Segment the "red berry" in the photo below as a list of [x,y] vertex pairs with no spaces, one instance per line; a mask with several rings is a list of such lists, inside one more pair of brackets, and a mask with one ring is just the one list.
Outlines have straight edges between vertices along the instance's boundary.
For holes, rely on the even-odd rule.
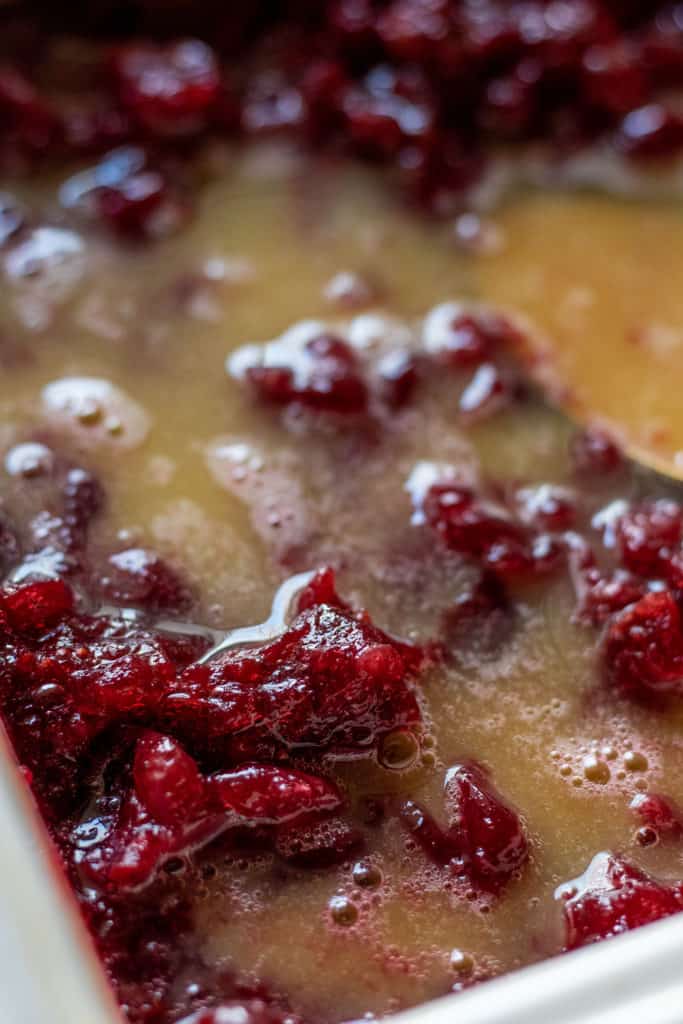
[[680,506],[671,500],[661,499],[656,501],[630,507],[618,520],[616,526],[616,534],[623,567],[632,572],[645,577],[666,577],[671,555],[679,548],[683,534],[683,521]]
[[334,784],[325,779],[298,771],[266,765],[251,765],[237,769],[214,773],[206,780],[213,806],[219,806],[249,824],[283,824],[305,815],[335,811],[342,802],[341,794]]
[[623,457],[617,445],[605,432],[597,428],[591,428],[577,433],[572,439],[570,446],[570,453],[576,470],[579,474],[589,476],[600,476],[612,473],[621,468],[623,464]]
[[670,799],[662,795],[651,793],[638,793],[632,800],[629,806],[644,826],[653,829],[656,833],[657,838],[679,838],[683,833],[683,822],[680,812]]
[[197,39],[187,39],[165,46],[141,43],[124,46],[115,53],[111,62],[120,99],[123,105],[151,133],[163,135],[183,135],[195,132],[204,127],[209,110],[218,96],[220,85],[220,75],[214,53],[207,45]]
[[260,362],[256,352],[254,364],[239,368],[259,396],[267,401],[280,405],[298,402],[311,408],[342,413],[354,413],[364,411],[367,401],[367,388],[362,378],[355,353],[345,341],[328,334],[321,334],[308,340],[302,345],[297,338],[292,342],[277,343],[274,351],[266,347],[264,360]]
[[142,548],[130,548],[110,556],[106,573],[100,579],[99,583],[109,599],[118,604],[138,606],[151,613],[181,611],[189,605],[190,597],[187,588],[173,570],[155,553]]
[[152,237],[159,232],[156,224],[162,225],[162,212],[167,196],[167,185],[160,173],[153,171],[142,171],[132,175],[115,187],[104,187],[99,190],[96,196],[97,209],[102,220],[114,231],[121,236],[132,239],[141,239]]
[[561,886],[556,892],[556,897],[564,901],[564,912],[567,949],[573,949],[614,936],[683,910],[683,900],[678,887],[669,887],[646,874],[630,862],[609,853],[600,853],[595,856],[582,876]]
[[159,822],[170,827],[181,825],[196,818],[203,811],[206,800],[205,785],[196,763],[173,738],[151,731],[144,734],[138,741],[135,751],[133,771],[136,792],[148,812]]
[[457,860],[460,854],[460,847],[456,837],[452,835],[449,830],[442,828],[428,812],[416,802],[409,800],[403,803],[400,810],[401,818],[407,829],[428,857],[439,866],[446,866]]
[[496,889],[510,881],[522,869],[528,858],[528,842],[523,825],[517,813],[501,797],[482,770],[474,766],[460,765],[449,769],[445,782],[445,795],[450,824],[449,833],[456,836],[465,873],[482,887]]
[[648,90],[648,82],[643,70],[640,56],[636,48],[623,43],[618,43],[607,46],[597,46],[589,48],[582,57],[582,87],[590,104],[614,114],[622,115],[640,106],[647,100]]
[[649,592],[635,604],[626,608],[615,617],[609,627],[603,644],[603,659],[608,683],[624,695],[640,699],[683,695],[683,638],[680,612],[673,595],[669,591]]
[[3,600],[3,607],[10,625],[20,633],[33,634],[44,633],[57,625],[71,614],[74,608],[74,596],[70,587],[61,580],[47,580],[27,584],[5,594]]

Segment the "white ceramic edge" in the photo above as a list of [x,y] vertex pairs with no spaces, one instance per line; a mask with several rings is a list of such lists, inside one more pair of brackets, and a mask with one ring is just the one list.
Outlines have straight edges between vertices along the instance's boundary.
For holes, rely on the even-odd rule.
[[[0,729],[0,1024],[122,1024],[98,965],[88,937],[48,843],[39,816],[18,773],[5,736]],[[648,1024],[683,1024],[683,913],[621,937],[522,969],[455,996],[447,996],[391,1017],[392,1024],[471,1024],[624,1024],[646,1020]]]
[[120,1024],[121,1019],[95,956],[89,937],[70,893],[59,863],[25,784],[19,776],[4,730],[0,729],[0,1024]]

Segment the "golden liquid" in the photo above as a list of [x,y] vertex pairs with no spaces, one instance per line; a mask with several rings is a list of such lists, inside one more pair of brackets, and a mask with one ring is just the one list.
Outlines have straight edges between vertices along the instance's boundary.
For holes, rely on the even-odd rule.
[[[378,624],[412,640],[430,637],[469,576],[468,566],[410,523],[411,507],[404,483],[418,460],[477,464],[485,476],[512,481],[567,482],[569,426],[559,416],[533,401],[517,404],[467,431],[458,423],[457,400],[465,378],[447,375],[402,412],[389,415],[376,435],[308,427],[259,404],[223,371],[226,353],[245,342],[273,338],[292,323],[311,317],[340,319],[323,295],[326,282],[341,269],[373,275],[381,288],[383,309],[412,323],[437,302],[470,295],[521,309],[580,359],[595,356],[595,376],[614,370],[606,415],[640,407],[641,362],[613,365],[610,358],[626,324],[683,320],[680,292],[646,269],[664,264],[663,247],[681,236],[676,211],[596,199],[537,196],[509,203],[500,216],[506,247],[497,255],[476,258],[459,252],[449,228],[426,224],[397,204],[381,183],[353,169],[327,172],[298,158],[253,151],[240,159],[230,156],[197,186],[198,213],[188,229],[173,239],[136,249],[110,244],[89,227],[83,228],[87,257],[84,278],[65,299],[44,303],[33,279],[5,283],[0,301],[1,329],[28,358],[8,361],[1,403],[3,448],[47,426],[67,451],[80,451],[106,482],[109,504],[94,541],[105,550],[130,540],[151,545],[185,574],[199,594],[197,619],[226,629],[264,620],[277,584],[290,573],[333,562],[341,594],[367,607]],[[638,848],[629,801],[643,786],[683,800],[682,716],[644,711],[602,695],[595,670],[596,632],[570,624],[574,598],[562,573],[556,581],[519,591],[515,634],[497,655],[466,647],[453,668],[436,670],[423,684],[434,744],[421,764],[401,775],[358,760],[333,766],[355,805],[363,794],[410,792],[439,814],[445,768],[470,757],[490,765],[497,787],[525,815],[533,854],[522,878],[489,903],[465,898],[409,843],[395,816],[368,831],[368,854],[385,876],[380,888],[363,891],[353,884],[350,864],[317,873],[285,869],[269,860],[221,865],[196,898],[196,922],[207,957],[260,977],[305,1015],[338,1021],[406,1006],[445,992],[458,977],[449,963],[453,948],[469,953],[482,975],[512,969],[561,949],[563,932],[553,889],[582,871],[596,851],[619,850],[656,873],[681,875],[676,847]],[[56,422],[41,405],[41,390],[51,381],[71,375],[107,378],[139,405],[150,420],[145,440],[132,445],[125,415],[120,434],[103,432],[101,422]],[[582,758],[607,746],[614,749],[609,784],[592,783],[583,775]],[[357,904],[358,921],[349,927],[331,923],[329,900],[345,893]],[[23,192],[38,210],[54,208],[54,182]],[[574,319],[558,312],[578,288],[595,296]],[[194,285],[207,260],[223,261],[227,279]],[[629,749],[646,755],[648,770],[629,773],[623,763]],[[675,389],[666,384],[660,402],[677,413]],[[655,238],[644,255],[633,239]],[[249,446],[244,460],[233,461],[238,444]],[[607,484],[596,502],[614,497]]]

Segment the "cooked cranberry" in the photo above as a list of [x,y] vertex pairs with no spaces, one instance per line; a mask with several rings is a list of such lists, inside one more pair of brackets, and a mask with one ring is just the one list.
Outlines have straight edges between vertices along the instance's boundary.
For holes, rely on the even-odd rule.
[[470,765],[459,765],[448,770],[445,782],[445,796],[450,825],[449,833],[457,838],[464,872],[482,887],[496,889],[505,884],[521,870],[528,858],[528,842],[524,827],[517,813],[505,802],[481,769]]
[[447,303],[434,308],[426,319],[424,329],[425,351],[460,369],[478,366],[489,361],[498,349],[510,336],[511,329],[503,319],[487,312],[471,313],[464,311],[455,303]]
[[597,46],[589,48],[583,56],[583,89],[590,103],[611,113],[624,114],[640,106],[647,100],[648,85],[637,49],[618,43],[607,46]]
[[498,139],[512,139],[526,136],[532,128],[537,115],[537,81],[541,73],[541,66],[531,61],[522,63],[515,72],[492,80],[487,86],[478,116],[479,123],[484,130]]
[[318,571],[300,593],[297,600],[297,611],[300,613],[319,605],[326,605],[346,611],[350,610],[349,605],[340,598],[336,589],[334,569],[327,567]]
[[340,792],[334,784],[325,779],[294,770],[265,765],[252,765],[237,769],[214,773],[207,781],[210,799],[214,805],[220,806],[246,822],[264,824],[284,824],[304,815],[334,811],[340,806],[342,799]]
[[150,612],[177,612],[187,607],[190,601],[190,595],[187,588],[174,571],[155,553],[143,548],[130,548],[110,556],[107,567],[99,582],[108,598],[118,604],[134,604]]
[[286,348],[284,343],[272,357],[266,356],[266,363],[247,366],[244,374],[261,398],[276,404],[301,403],[312,408],[343,413],[361,412],[367,404],[367,389],[359,370],[357,356],[346,342],[331,335],[322,334],[309,340],[301,347]]
[[357,616],[338,605],[322,604],[305,609],[277,641],[243,656],[187,669],[167,697],[167,708],[176,726],[197,742],[229,750],[235,758],[254,760],[280,747],[370,750],[385,733],[396,727],[418,725],[421,715],[410,681],[422,662],[422,653],[389,637],[372,625],[367,615]]
[[155,171],[142,171],[132,175],[116,187],[103,187],[97,194],[96,199],[98,211],[102,219],[117,233],[124,237],[135,239],[151,237],[161,232],[163,208],[168,197],[168,187],[162,175]]
[[638,793],[631,801],[630,808],[637,816],[643,825],[653,830],[658,838],[679,838],[683,833],[683,823],[680,812],[670,799],[662,795],[653,793]]
[[345,45],[355,50],[361,51],[371,47],[375,39],[376,31],[376,16],[373,5],[372,0],[337,0],[331,6],[329,17],[331,27]]
[[16,69],[6,65],[0,67],[0,125],[5,132],[16,140],[19,146],[33,153],[41,153],[53,145],[59,137],[61,126],[59,117],[46,100],[41,96],[30,82]]
[[593,625],[602,625],[613,614],[637,602],[644,596],[645,588],[628,573],[619,569],[609,576],[603,575],[597,567],[591,567],[577,574],[575,578],[578,600],[577,617]]
[[679,547],[683,534],[682,508],[673,501],[662,499],[629,508],[618,520],[616,527],[616,533],[622,564],[626,569],[641,576],[652,577],[666,576],[668,564],[673,553]]
[[520,515],[523,520],[542,529],[555,532],[569,529],[574,523],[576,516],[576,495],[569,489],[549,484],[541,484],[536,486],[522,488],[517,492],[516,497]]
[[69,615],[74,607],[74,596],[70,587],[61,580],[46,580],[25,585],[5,594],[2,600],[2,607],[11,626],[19,632],[29,634],[41,634],[55,626]]
[[387,66],[380,66],[373,69],[364,80],[363,85],[350,88],[345,94],[343,105],[348,134],[355,148],[364,156],[384,158],[395,156],[401,147],[422,143],[430,137],[434,127],[434,109],[426,82],[417,71],[396,72]]
[[428,490],[423,503],[423,512],[426,522],[436,530],[448,547],[481,561],[483,567],[503,576],[519,576],[538,575],[556,569],[562,557],[562,547],[552,538],[542,534],[534,535],[512,517],[504,507],[493,501],[478,497],[468,488],[455,483],[437,483]]
[[683,145],[683,119],[678,114],[659,103],[653,103],[632,111],[625,116],[621,124],[618,139],[620,146],[627,155],[637,158],[658,158],[668,156],[680,150]]
[[113,55],[112,66],[121,102],[139,121],[146,129],[154,133],[177,135],[196,131],[204,126],[207,114],[219,91],[220,76],[213,50],[199,40],[188,39],[163,47],[152,44],[131,44],[123,47]]
[[680,696],[683,692],[683,638],[680,612],[673,595],[669,591],[649,592],[635,604],[628,607],[614,618],[604,638],[603,656],[608,683],[625,695],[637,698]]
[[172,737],[153,732],[148,732],[139,739],[136,747],[133,770],[136,792],[151,815],[164,825],[172,826],[181,824],[197,814],[205,802],[205,785],[195,762]]
[[683,910],[683,900],[678,887],[669,887],[649,876],[627,860],[608,853],[600,853],[593,858],[585,873],[574,881],[566,883],[557,890],[556,896],[564,901],[564,913],[566,933],[566,949],[573,949],[614,936]]
[[448,3],[446,0],[394,0],[377,18],[377,30],[380,38],[389,53],[403,60],[412,61],[427,61],[438,51],[450,32]]
[[401,819],[410,833],[430,859],[439,866],[445,866],[456,860],[460,853],[460,847],[456,837],[452,836],[449,831],[441,827],[427,811],[414,801],[409,800],[404,802],[400,809]]
[[623,457],[617,445],[605,432],[597,428],[591,428],[577,433],[572,439],[570,446],[570,452],[576,471],[583,475],[600,476],[612,473],[621,468],[623,464]]
[[67,471],[62,488],[64,507],[64,516],[69,526],[74,530],[82,532],[87,530],[93,519],[102,509],[104,502],[104,495],[101,485],[95,476],[89,471],[81,467],[73,467]]

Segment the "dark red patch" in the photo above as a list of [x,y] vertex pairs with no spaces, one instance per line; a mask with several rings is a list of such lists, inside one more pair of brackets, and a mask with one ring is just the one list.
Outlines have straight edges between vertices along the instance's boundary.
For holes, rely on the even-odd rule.
[[603,645],[603,660],[608,684],[623,695],[639,699],[662,698],[681,695],[683,691],[683,639],[680,610],[672,593],[668,591],[649,592],[635,604],[626,608],[614,618],[608,628]]
[[613,854],[601,853],[594,857],[585,873],[577,879],[562,886],[556,895],[564,901],[565,943],[567,949],[573,949],[620,934],[683,910],[683,898],[679,886],[668,886],[651,877],[630,862]]

